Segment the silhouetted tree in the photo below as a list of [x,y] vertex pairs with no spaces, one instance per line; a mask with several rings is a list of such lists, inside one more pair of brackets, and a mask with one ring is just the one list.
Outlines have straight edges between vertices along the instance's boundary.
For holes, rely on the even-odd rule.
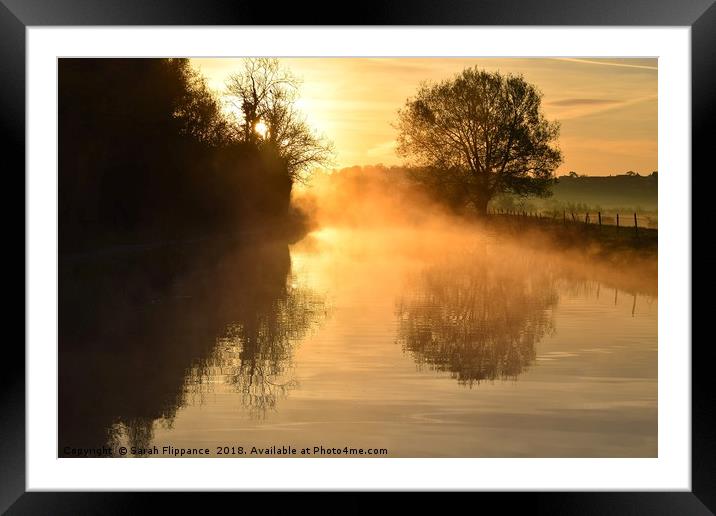
[[219,100],[209,89],[203,77],[193,69],[187,59],[60,59],[59,64],[59,193],[60,249],[64,251],[123,242],[175,239],[190,235],[232,231],[256,222],[278,221],[287,215],[292,181],[285,162],[271,147],[237,139],[233,122],[227,118]]
[[451,79],[433,84],[423,84],[414,97],[408,99],[398,114],[398,153],[411,160],[417,165],[427,167],[440,183],[456,186],[465,191],[470,202],[480,214],[486,213],[488,201],[497,193],[506,192],[522,195],[547,196],[553,179],[553,173],[562,161],[561,151],[551,143],[558,137],[559,125],[546,120],[541,109],[541,93],[521,76],[492,73],[474,68],[468,68]]
[[180,134],[186,135],[197,141],[216,146],[228,144],[232,139],[232,129],[230,121],[222,113],[220,102],[210,90],[203,76],[191,66],[188,59],[179,59],[175,58],[164,61],[164,65],[176,76],[178,87],[173,105],[172,117],[178,121]]
[[243,71],[230,75],[226,83],[226,91],[231,103],[241,115],[238,132],[242,141],[269,148],[278,154],[285,163],[292,180],[305,180],[303,173],[311,167],[328,164],[332,155],[332,144],[313,132],[306,122],[305,118],[296,108],[299,80],[289,71],[281,66],[277,59],[269,58],[246,58]]

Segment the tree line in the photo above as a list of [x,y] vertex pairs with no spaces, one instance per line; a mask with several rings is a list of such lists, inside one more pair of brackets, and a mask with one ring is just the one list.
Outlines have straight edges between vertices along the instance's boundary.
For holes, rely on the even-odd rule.
[[256,224],[286,224],[292,186],[309,167],[325,163],[330,157],[331,145],[313,133],[293,106],[299,82],[272,59],[246,59],[243,69],[233,74],[227,83],[227,92],[237,108],[229,112],[187,59],[60,59],[58,66],[59,193],[60,251],[108,244],[172,239],[201,234],[230,231]]

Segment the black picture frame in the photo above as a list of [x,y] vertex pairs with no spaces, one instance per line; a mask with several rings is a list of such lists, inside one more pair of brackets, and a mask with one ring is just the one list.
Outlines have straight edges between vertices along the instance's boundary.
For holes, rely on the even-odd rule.
[[[479,1],[458,0],[442,3],[423,0],[337,4],[331,9],[297,3],[276,8],[273,4],[240,0],[234,2],[187,0],[0,0],[0,139],[4,148],[5,181],[10,176],[20,183],[19,188],[25,193],[25,31],[28,26],[139,25],[462,25],[691,26],[692,118],[692,168],[707,171],[707,154],[712,143],[716,82],[716,0],[600,0],[589,2],[526,0]],[[555,514],[713,514],[716,510],[716,432],[711,422],[714,411],[714,376],[710,370],[716,356],[709,338],[692,346],[692,488],[691,492],[487,493],[462,494],[451,503],[476,503],[463,497],[478,497],[481,506],[488,502],[512,509],[523,508],[531,512]],[[185,494],[73,493],[25,493],[25,351],[19,340],[5,340],[6,359],[10,365],[1,377],[0,442],[0,510],[13,514],[39,514],[131,513],[168,508],[173,502],[190,511],[194,507],[208,508],[203,501],[188,501]],[[267,506],[266,493],[243,494],[242,508],[249,501],[279,513],[282,504],[303,505],[313,508],[325,502],[304,496],[269,495],[271,500]],[[382,503],[378,494],[360,495],[353,493],[333,508],[345,513],[371,509]],[[404,506],[427,507],[425,497],[415,493]],[[219,503],[234,494],[212,493],[212,502]],[[23,250],[23,271],[28,258]]]

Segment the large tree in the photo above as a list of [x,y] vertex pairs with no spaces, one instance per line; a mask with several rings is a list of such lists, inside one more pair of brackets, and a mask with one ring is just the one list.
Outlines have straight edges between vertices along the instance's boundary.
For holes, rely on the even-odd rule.
[[318,135],[308,126],[304,116],[295,108],[298,95],[299,80],[288,70],[282,67],[276,58],[247,58],[241,71],[230,75],[226,83],[226,91],[229,101],[240,115],[238,135],[241,140],[275,150],[284,161],[292,180],[304,180],[303,173],[311,167],[329,163],[332,155],[332,144]]
[[544,196],[549,195],[555,171],[562,161],[561,152],[554,144],[559,132],[559,124],[545,119],[541,107],[542,94],[521,76],[492,73],[474,68],[467,68],[451,79],[436,83],[424,83],[398,113],[398,153],[429,173],[432,182],[460,189],[479,214],[485,214],[489,200],[498,193]]

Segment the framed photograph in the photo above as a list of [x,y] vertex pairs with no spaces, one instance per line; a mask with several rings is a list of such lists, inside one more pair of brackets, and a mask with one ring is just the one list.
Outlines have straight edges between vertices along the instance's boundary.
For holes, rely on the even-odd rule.
[[[467,492],[546,513],[712,514],[715,509],[712,406],[711,350],[691,338],[691,170],[705,164],[716,84],[716,8],[711,0],[652,3],[604,1],[576,8],[568,2],[453,3],[443,8],[424,2],[382,5],[349,19],[217,2],[1,1],[2,135],[25,193],[25,338],[5,376],[0,509],[11,514],[146,511],[146,491],[354,491]],[[344,511],[368,510],[376,502],[352,494]]]

